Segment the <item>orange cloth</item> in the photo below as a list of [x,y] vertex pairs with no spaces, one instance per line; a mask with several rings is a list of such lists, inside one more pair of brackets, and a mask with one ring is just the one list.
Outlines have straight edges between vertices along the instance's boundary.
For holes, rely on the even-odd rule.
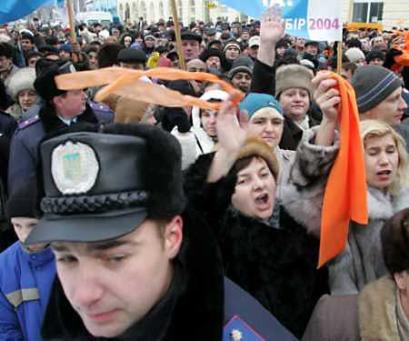
[[399,65],[397,66],[409,66],[409,32],[406,32],[403,34],[405,42],[404,46],[402,50],[403,53],[401,55],[394,57],[394,61]]
[[219,84],[222,89],[230,94],[233,104],[238,105],[245,95],[230,84],[209,73],[197,72],[189,72],[171,68],[156,68],[145,71],[128,69],[116,67],[110,67],[92,71],[86,71],[64,74],[55,77],[56,84],[59,89],[64,90],[84,89],[89,87],[107,85],[99,91],[95,97],[97,101],[102,101],[107,98],[110,94],[115,94],[148,103],[172,107],[196,106],[202,109],[209,109],[218,110],[221,104],[208,102],[195,97],[180,94],[180,93],[155,84],[150,83],[138,80],[140,77],[144,76],[168,80],[193,80],[211,82]]
[[355,93],[351,85],[342,77],[334,73],[332,76],[338,81],[338,89],[340,93],[341,101],[339,108],[340,146],[338,155],[330,172],[325,191],[322,209],[320,246],[319,262],[318,266],[320,267],[343,251],[346,245],[348,235],[350,219],[361,224],[367,224],[368,220],[367,201],[367,189],[363,145],[360,135],[359,119]]

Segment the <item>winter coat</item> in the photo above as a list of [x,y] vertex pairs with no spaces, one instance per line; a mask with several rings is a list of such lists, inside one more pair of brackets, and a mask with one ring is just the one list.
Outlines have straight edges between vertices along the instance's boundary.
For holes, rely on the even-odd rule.
[[20,242],[16,242],[6,250],[0,254],[0,340],[19,340],[36,341],[40,340],[40,332],[42,320],[45,312],[55,274],[55,266],[54,257],[52,251],[48,248],[36,253],[29,253],[24,250]]
[[[192,107],[192,126],[188,132],[180,132],[178,127],[174,128],[171,133],[177,138],[180,143],[182,150],[182,169],[184,170],[188,168],[200,155],[209,153],[214,151],[215,145],[214,141],[206,132],[202,127],[200,115],[200,107]],[[214,99],[222,101],[227,99],[229,95],[225,92],[220,90],[211,90],[204,93],[200,98],[201,99],[207,101],[211,99]]]
[[326,295],[318,302],[304,335],[301,341],[314,341],[318,340],[323,341],[371,341],[375,340],[380,341],[401,341],[408,340],[409,323],[401,305],[396,285],[393,279],[389,275],[367,285],[359,295],[339,296],[330,296]]
[[[296,341],[295,337],[290,333],[253,298],[230,280],[224,278],[218,249],[212,231],[205,223],[201,214],[188,207],[183,214],[184,226],[184,233],[182,247],[174,262],[173,280],[167,293],[151,310],[144,318],[137,322],[114,340],[151,341],[170,341],[193,340],[197,341],[222,340],[223,334],[232,332],[229,322],[234,318],[240,318],[241,324],[237,329],[248,327],[266,340],[277,341]],[[101,340],[90,335],[86,330],[80,318],[64,296],[60,283],[56,280],[50,299],[42,331],[43,340],[68,340],[73,341]]]
[[[206,217],[216,233],[222,254],[225,274],[253,296],[296,336],[301,337],[316,302],[322,294],[328,292],[328,279],[326,269],[316,270],[318,258],[319,240],[308,233],[306,228],[295,221],[292,212],[297,214],[294,203],[285,196],[289,193],[279,187],[286,187],[286,182],[291,181],[286,174],[277,189],[284,194],[281,208],[278,213],[279,227],[245,216],[230,206],[231,199],[236,182],[236,176],[230,174],[213,184],[207,184],[206,179],[214,154],[201,156],[187,172],[185,187],[189,202]],[[292,170],[297,182],[304,185],[322,178],[323,174],[328,172],[336,153],[337,146],[327,147],[316,146],[309,143],[315,132],[306,133],[306,139],[293,159]],[[324,191],[316,191],[318,196]],[[272,221],[276,220],[273,214]]]
[[[8,177],[9,193],[13,192],[13,187],[23,179],[35,177],[36,171],[38,164],[38,147],[41,141],[47,134],[54,133],[59,130],[67,127],[65,123],[58,118],[52,108],[47,105],[40,109],[39,115],[21,123],[19,125],[12,139],[10,150],[10,159]],[[77,122],[102,123],[108,123],[112,121],[113,117],[112,112],[94,109],[97,105],[93,104],[94,108],[87,104],[86,109],[82,114],[77,117]]]
[[[279,144],[279,148],[286,150],[296,150],[298,145],[302,139],[303,134],[304,130],[299,127],[293,120],[286,116],[284,118],[284,124],[282,137]],[[310,127],[319,125],[319,121],[316,120],[310,116],[309,117],[310,121],[309,122]]]
[[363,226],[353,222],[350,225],[350,229],[347,246],[344,252],[331,262],[330,267],[330,281],[331,293],[337,295],[355,294],[361,291],[365,285],[385,275],[387,271],[383,260],[383,256],[380,238],[380,232],[385,222],[397,212],[404,208],[409,207],[409,188],[403,188],[398,195],[394,196],[388,193],[386,194],[377,189],[368,187],[368,225]]

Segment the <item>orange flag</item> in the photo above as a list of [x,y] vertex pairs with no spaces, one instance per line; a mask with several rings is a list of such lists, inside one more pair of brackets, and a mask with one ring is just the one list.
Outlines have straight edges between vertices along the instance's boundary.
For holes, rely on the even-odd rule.
[[368,220],[367,201],[367,189],[364,156],[363,151],[363,144],[361,140],[359,126],[359,118],[356,100],[355,93],[350,83],[340,76],[334,73],[333,78],[337,79],[341,100],[339,107],[340,145],[339,152],[332,168],[326,185],[322,209],[320,246],[319,261],[318,267],[320,267],[343,251],[346,245],[348,235],[350,219],[361,224],[367,224]]
[[402,33],[403,37],[404,35],[404,42],[405,40],[404,46],[402,50],[402,54],[398,56],[394,57],[394,61],[398,64],[398,68],[402,66],[409,66],[409,32]]

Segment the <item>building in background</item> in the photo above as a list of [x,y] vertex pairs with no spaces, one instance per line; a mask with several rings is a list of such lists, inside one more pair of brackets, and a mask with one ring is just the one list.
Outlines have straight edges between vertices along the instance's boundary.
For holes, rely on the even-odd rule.
[[[231,22],[240,19],[240,13],[223,5],[216,1],[202,0],[176,0],[177,9],[179,18],[185,26],[194,21],[201,20],[207,22],[210,20],[214,22],[219,18],[222,18]],[[162,18],[166,20],[172,16],[171,1],[169,0],[118,0],[118,14],[123,21],[132,21],[137,22],[140,16],[149,23],[153,23]]]
[[409,27],[409,0],[345,0],[343,18],[344,22],[356,22],[377,23],[381,23],[385,29],[390,29],[393,27],[401,27],[399,28]]

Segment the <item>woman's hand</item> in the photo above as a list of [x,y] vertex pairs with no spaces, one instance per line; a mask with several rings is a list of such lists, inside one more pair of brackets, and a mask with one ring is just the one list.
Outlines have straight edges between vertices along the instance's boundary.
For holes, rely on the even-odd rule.
[[229,153],[237,153],[243,145],[246,138],[246,128],[248,121],[248,116],[244,113],[240,113],[239,119],[237,115],[238,110],[237,107],[233,106],[231,101],[228,100],[223,103],[218,113],[216,122],[219,147],[223,149]]
[[341,100],[340,96],[339,91],[335,88],[338,84],[337,80],[331,78],[331,72],[319,72],[312,82],[314,89],[314,99],[315,101],[322,111],[323,115],[323,119],[331,122],[334,121],[336,122],[338,118],[338,106]]
[[335,132],[338,122],[339,103],[341,102],[339,91],[335,88],[338,84],[337,80],[331,78],[331,73],[327,72],[319,72],[312,82],[314,89],[314,99],[319,107],[322,109],[323,117],[316,136],[315,143],[318,145],[328,146],[333,144],[335,139]]
[[245,113],[241,113],[237,117],[237,107],[233,105],[231,101],[227,100],[222,105],[218,113],[216,125],[217,127],[218,147],[210,168],[207,179],[209,183],[217,182],[219,179],[227,174],[235,162],[238,154],[245,141],[247,136],[246,132],[246,128],[248,121],[248,115]]

